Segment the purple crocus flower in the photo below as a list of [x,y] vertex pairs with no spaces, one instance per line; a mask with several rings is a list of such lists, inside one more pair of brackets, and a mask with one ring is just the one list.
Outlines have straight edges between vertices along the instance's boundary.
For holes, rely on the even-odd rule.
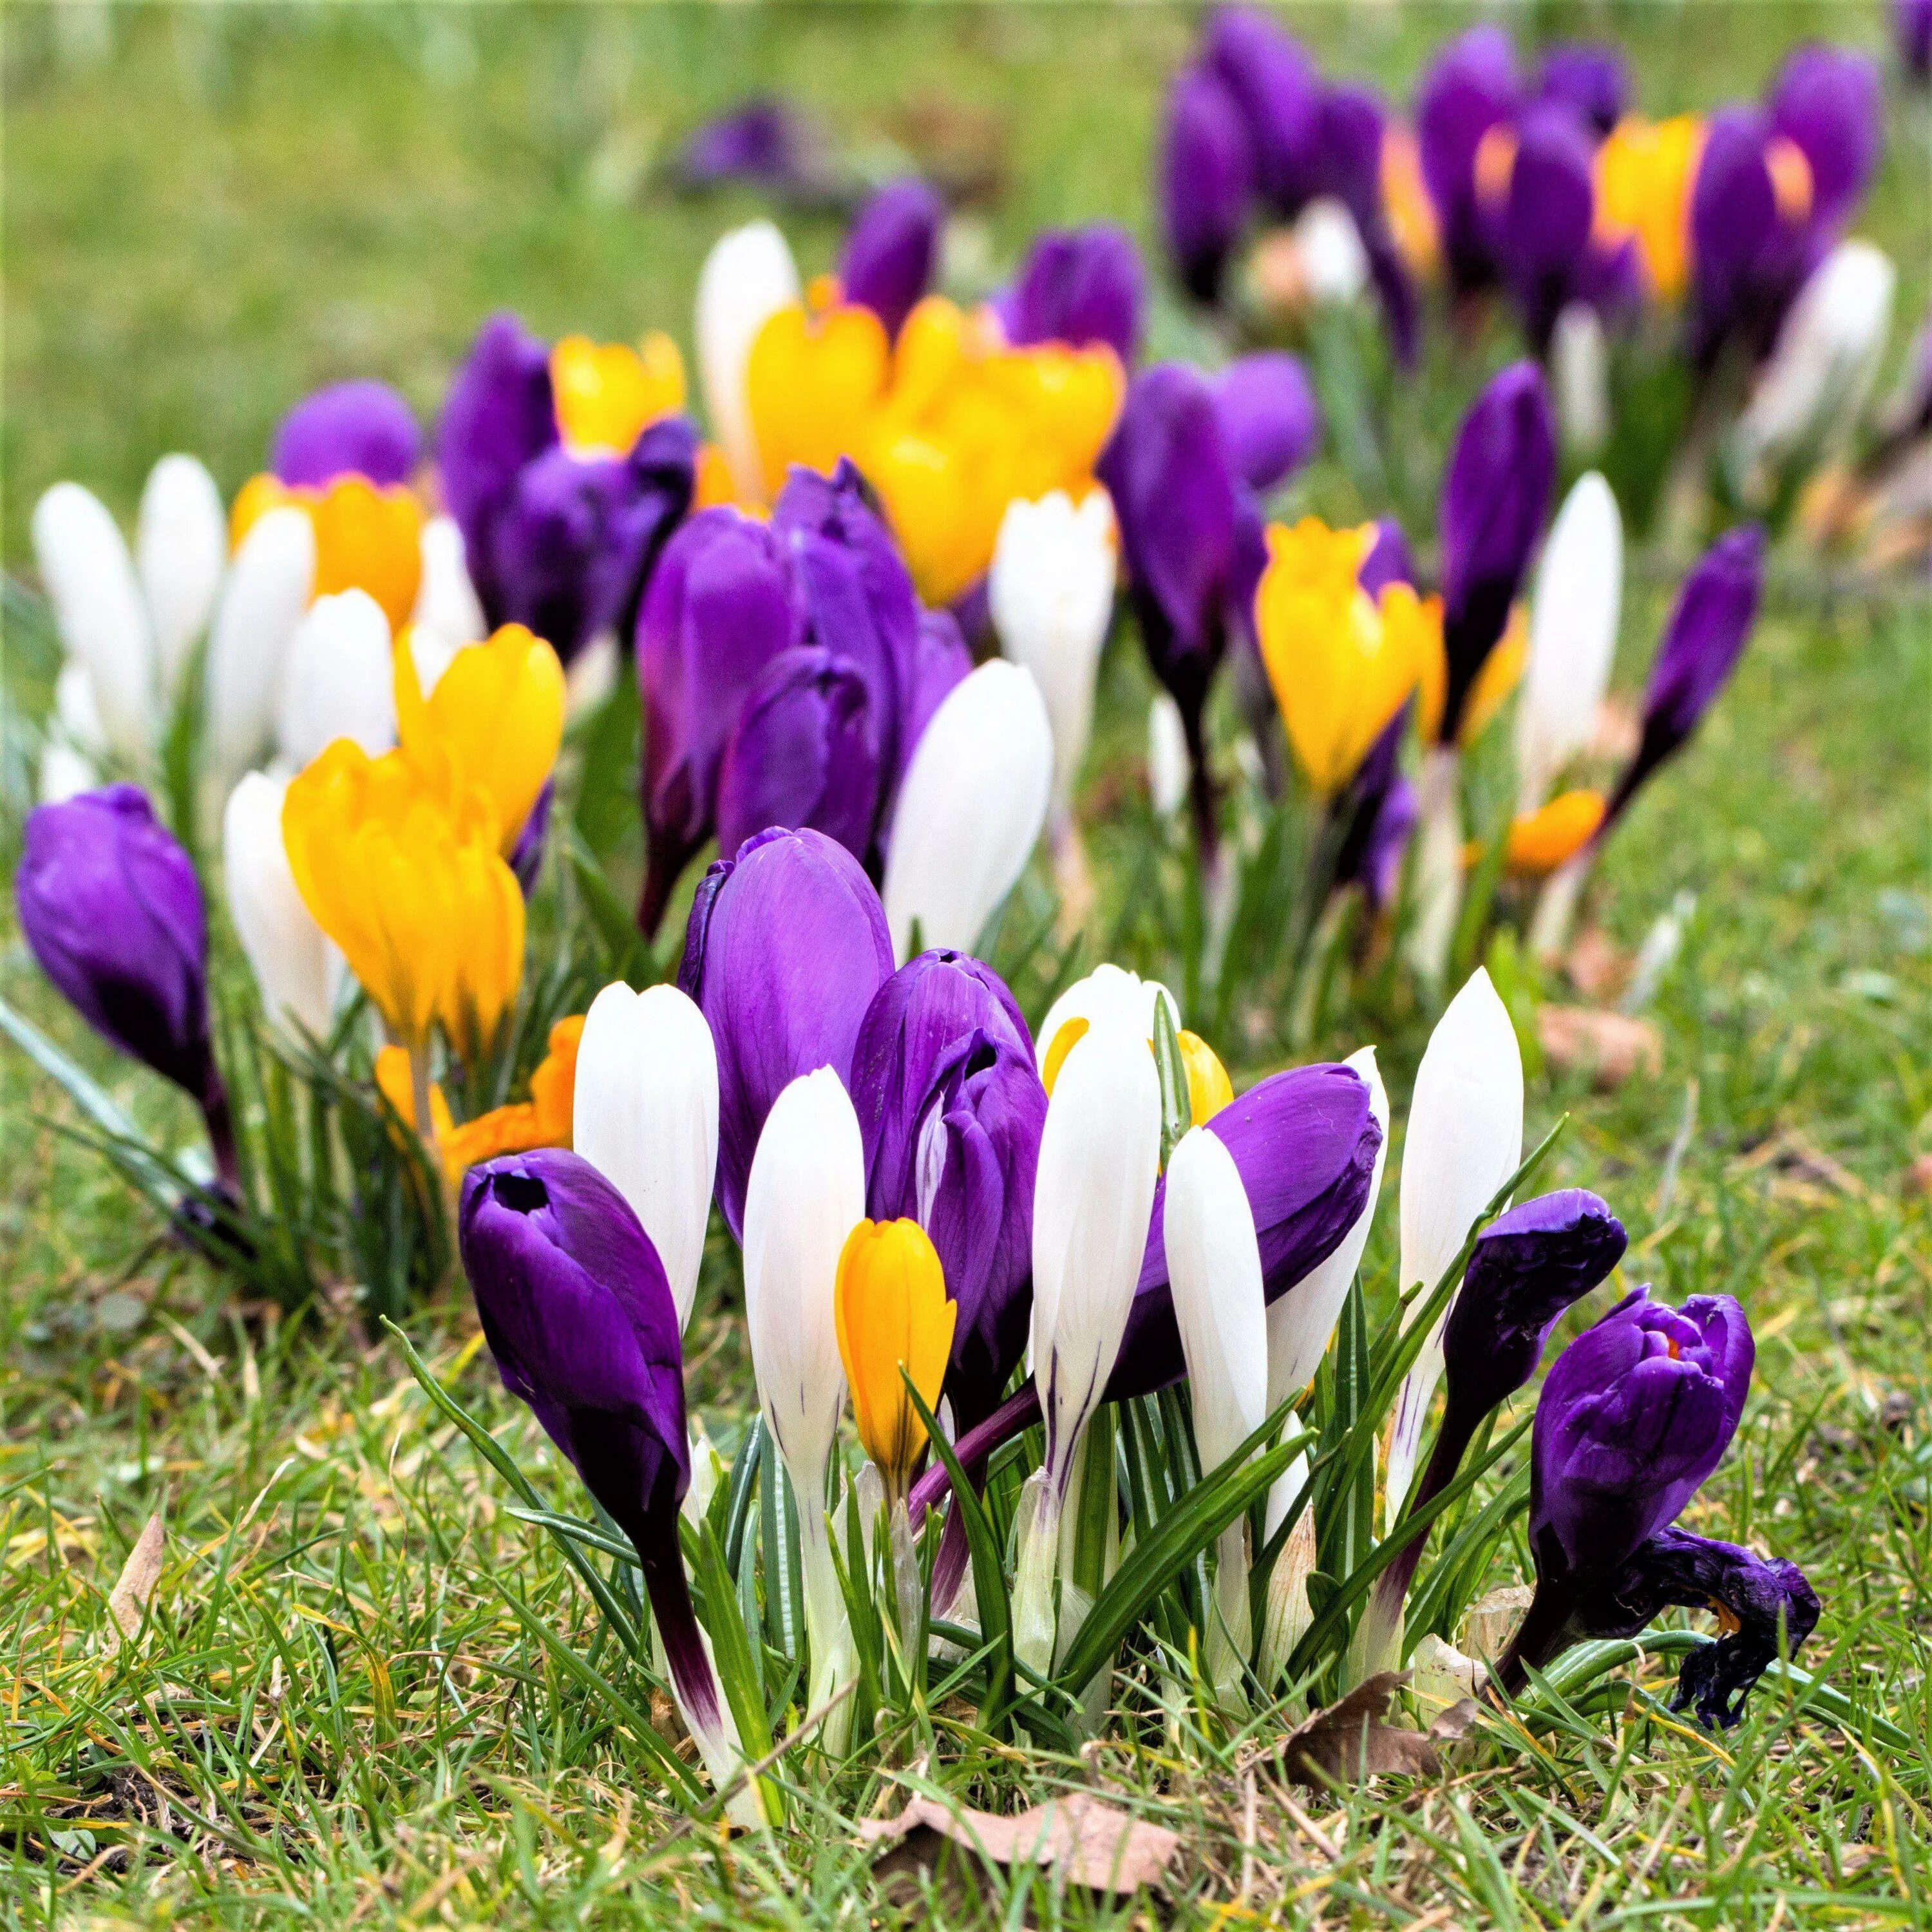
[[1894,37],[1900,59],[1909,76],[1922,87],[1932,76],[1932,0],[1894,0],[1893,14]]
[[1753,627],[1761,592],[1766,542],[1763,529],[1754,524],[1735,528],[1715,542],[1687,577],[1666,628],[1646,689],[1640,747],[1612,794],[1605,812],[1604,826],[1614,821],[1651,775],[1687,742],[1732,674]]
[[846,238],[838,271],[845,302],[869,308],[878,316],[889,337],[896,338],[908,315],[926,292],[937,265],[946,211],[944,202],[934,190],[916,178],[890,183],[877,192],[859,212]]
[[1436,212],[1444,254],[1453,284],[1460,292],[1480,287],[1493,278],[1494,268],[1484,236],[1475,180],[1476,152],[1490,128],[1510,122],[1520,103],[1514,47],[1504,28],[1486,24],[1472,28],[1441,51],[1424,82],[1417,100],[1415,122],[1422,174]]
[[1230,6],[1219,9],[1210,19],[1204,47],[1205,62],[1233,95],[1240,110],[1254,160],[1256,188],[1283,219],[1293,217],[1316,191],[1320,141],[1321,82],[1311,62],[1300,46],[1266,14],[1248,7]]
[[1767,118],[1755,107],[1732,107],[1712,115],[1708,123],[1691,193],[1691,353],[1699,372],[1708,375],[1728,344],[1736,340],[1754,362],[1768,352],[1795,294],[1829,248],[1828,233],[1796,210],[1781,209],[1766,151],[1772,132]]
[[1320,445],[1322,424],[1320,409],[1301,362],[1292,353],[1275,350],[1238,358],[1211,379],[1214,409],[1224,448],[1235,472],[1250,489],[1261,494],[1270,490],[1306,463]]
[[306,398],[285,415],[274,436],[270,467],[280,482],[290,487],[322,487],[344,474],[356,474],[380,487],[408,482],[421,459],[421,436],[413,413],[397,390],[377,380],[352,380],[325,387]]
[[1378,598],[1382,590],[1396,582],[1413,584],[1416,580],[1412,554],[1402,526],[1391,518],[1378,520],[1376,536],[1358,572],[1358,580],[1364,591],[1372,598]]
[[1254,187],[1255,158],[1239,101],[1223,80],[1206,66],[1186,69],[1176,79],[1169,96],[1161,160],[1161,202],[1165,237],[1182,285],[1195,302],[1210,305],[1218,301],[1228,261],[1244,226]]
[[830,188],[829,172],[818,132],[790,103],[776,96],[760,95],[746,99],[735,108],[702,124],[686,140],[674,171],[678,182],[687,189],[706,190],[731,182],[744,182],[808,200],[822,197]]
[[1536,91],[1538,99],[1560,104],[1580,116],[1598,140],[1608,134],[1625,112],[1630,92],[1628,67],[1620,50],[1604,43],[1576,42],[1555,45],[1545,50],[1538,68]]
[[1815,44],[1796,50],[1783,64],[1767,104],[1772,132],[1791,141],[1804,156],[1812,177],[1810,224],[1836,233],[1852,214],[1874,173],[1882,146],[1882,89],[1876,64],[1868,56],[1846,48]]
[[1325,88],[1321,102],[1316,191],[1334,196],[1348,210],[1363,243],[1395,361],[1401,368],[1412,368],[1419,350],[1420,319],[1415,288],[1390,225],[1382,184],[1381,158],[1386,128],[1382,105],[1372,92],[1364,87],[1342,85]]
[[1035,238],[1015,284],[995,298],[994,305],[1007,341],[1017,347],[1057,341],[1076,347],[1105,344],[1130,367],[1138,350],[1146,296],[1144,274],[1136,245],[1124,229],[1102,223],[1081,229],[1043,231]]
[[181,844],[156,820],[146,796],[136,787],[124,783],[38,807],[28,814],[14,895],[22,932],[41,969],[82,1018],[108,1042],[184,1090],[202,1110],[221,1183],[238,1198],[234,1142],[227,1096],[212,1052],[207,992],[207,936],[205,907],[193,864]]
[[1372,910],[1378,911],[1392,902],[1399,886],[1402,861],[1420,811],[1415,788],[1400,770],[1400,752],[1411,709],[1406,704],[1384,730],[1332,806],[1346,821],[1335,865],[1334,884],[1336,889],[1359,882]]
[[966,644],[959,622],[950,610],[922,610],[920,614],[910,682],[907,691],[901,732],[906,747],[904,765],[939,705],[974,668],[973,656]]
[[1557,467],[1554,423],[1544,378],[1534,362],[1509,364],[1491,380],[1463,420],[1444,475],[1438,519],[1443,555],[1444,628],[1448,673],[1439,736],[1444,744],[1454,744],[1471,687],[1501,635],[1548,512]]
[[678,1316],[659,1256],[623,1196],[584,1159],[566,1150],[548,1149],[496,1158],[472,1168],[463,1180],[458,1219],[459,1250],[487,1341],[506,1390],[526,1403],[596,1498],[635,1547],[670,1672],[688,1720],[716,1737],[724,1731],[718,1688],[692,1604],[678,1540],[679,1506],[689,1483],[688,1450]]
[[540,874],[554,802],[554,776],[544,779],[508,857],[508,862],[526,901],[533,892]]
[[854,1045],[871,998],[893,970],[892,947],[878,892],[850,854],[818,831],[772,830],[760,832],[707,870],[693,903],[677,983],[702,1009],[717,1047],[720,1095],[717,1199],[734,1239],[740,1236],[746,1186],[758,1137],[776,1097],[794,1077],[829,1065],[850,1088]]
[[816,829],[852,852],[867,850],[878,808],[880,777],[877,750],[868,718],[868,694],[864,679],[850,663],[818,645],[783,650],[766,663],[744,700],[719,765],[716,814],[720,850],[733,852],[754,833],[772,826]]

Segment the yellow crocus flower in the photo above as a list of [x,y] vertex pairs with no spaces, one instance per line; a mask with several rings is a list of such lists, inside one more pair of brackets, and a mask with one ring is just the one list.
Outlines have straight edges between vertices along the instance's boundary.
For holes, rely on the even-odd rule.
[[236,496],[230,514],[231,546],[238,548],[253,524],[272,508],[292,505],[308,514],[316,537],[316,570],[312,592],[318,597],[356,588],[365,591],[383,610],[393,631],[406,623],[415,606],[421,582],[423,509],[415,494],[404,484],[380,488],[356,475],[340,476],[326,487],[288,487],[270,473],[250,478]]
[[393,655],[394,688],[401,749],[431,788],[451,797],[471,785],[480,787],[495,811],[497,848],[507,856],[514,847],[543,784],[554,766],[562,738],[566,700],[565,675],[554,649],[523,626],[503,626],[486,641],[458,650],[426,700],[422,694],[406,632],[398,640]]
[[1515,820],[1508,833],[1504,863],[1510,873],[1540,877],[1556,871],[1582,849],[1601,826],[1606,808],[1604,795],[1593,788],[1580,788],[1560,794],[1533,813]]
[[1231,1078],[1215,1051],[1200,1036],[1190,1030],[1180,1030],[1176,1036],[1186,1078],[1191,1123],[1203,1126],[1233,1100],[1234,1096]]
[[767,496],[776,496],[793,464],[828,472],[842,456],[854,455],[886,385],[891,350],[883,324],[871,309],[842,304],[816,314],[794,303],[769,317],[753,345],[746,370],[746,392]]
[[1682,298],[1689,279],[1690,196],[1706,130],[1700,118],[1686,114],[1654,122],[1631,114],[1619,122],[1599,147],[1595,161],[1595,232],[1600,244],[1612,248],[1633,235],[1651,287],[1660,299],[1672,302]]
[[[1479,668],[1466,698],[1457,735],[1457,745],[1466,750],[1478,740],[1519,683],[1528,661],[1527,610],[1520,602],[1513,606],[1503,634]],[[1438,610],[1432,641],[1423,648],[1418,688],[1418,723],[1420,737],[1425,746],[1436,742],[1446,698],[1447,663]]]
[[926,1428],[906,1393],[901,1367],[929,1410],[937,1410],[957,1318],[957,1304],[946,1298],[943,1267],[929,1238],[916,1221],[903,1219],[888,1222],[859,1221],[847,1239],[838,1264],[835,1293],[835,1327],[861,1444],[878,1469],[891,1502],[903,1499],[928,1437]]
[[556,342],[551,352],[550,368],[556,420],[565,446],[579,453],[628,452],[641,431],[652,422],[683,409],[687,390],[682,358],[674,340],[661,332],[645,334],[635,350],[625,344],[598,344],[582,334],[567,335]]

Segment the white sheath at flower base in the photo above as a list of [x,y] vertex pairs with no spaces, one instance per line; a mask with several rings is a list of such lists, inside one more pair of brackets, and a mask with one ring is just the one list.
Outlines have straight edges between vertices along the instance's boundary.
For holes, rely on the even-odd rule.
[[740,495],[754,501],[764,496],[764,477],[747,389],[747,371],[752,346],[772,314],[802,301],[797,268],[784,236],[772,222],[761,219],[726,233],[714,244],[699,274],[695,298],[694,332],[700,385],[710,424]]
[[1150,704],[1148,729],[1148,778],[1150,800],[1156,814],[1164,819],[1174,816],[1186,801],[1190,768],[1184,724],[1178,706],[1169,694],[1158,692]]
[[443,513],[425,520],[419,540],[422,570],[418,597],[410,624],[412,632],[433,632],[453,656],[454,650],[484,640],[488,627],[467,568],[465,546],[460,529],[451,516]]
[[917,921],[922,945],[970,950],[1024,868],[1045,822],[1052,779],[1054,746],[1046,706],[1033,675],[1019,666],[997,658],[976,669],[950,693],[934,712],[914,751],[893,814],[881,897],[897,959],[908,959],[913,926]]
[[704,1250],[716,1173],[719,1126],[718,1075],[713,1038],[700,1009],[678,988],[666,982],[638,992],[620,981],[603,988],[590,1006],[579,1046],[573,1101],[572,1147],[617,1187],[633,1208],[662,1262],[682,1330],[690,1318]]
[[163,456],[151,470],[141,498],[134,540],[136,570],[152,628],[158,677],[164,698],[172,700],[196,643],[206,630],[215,606],[228,560],[227,525],[217,484],[205,465],[191,455],[173,454]]
[[391,632],[382,609],[363,590],[352,589],[317,598],[301,619],[289,640],[280,673],[276,710],[276,747],[280,760],[298,771],[337,739],[349,738],[372,758],[394,746],[397,736]]
[[1164,1002],[1177,1033],[1184,1024],[1180,1010],[1172,993],[1163,984],[1107,962],[1066,988],[1050,1006],[1035,1039],[1036,1061],[1043,1077],[1048,1070],[1059,1035],[1070,1021],[1079,1020],[1094,1029],[1110,1022],[1123,1024],[1150,1041],[1154,1036],[1156,1003]]
[[[1202,1126],[1184,1133],[1168,1159],[1164,1210],[1164,1239],[1174,1312],[1187,1370],[1197,1457],[1204,1475],[1222,1466],[1269,1414],[1267,1317],[1262,1264],[1250,1204],[1237,1164],[1225,1143]],[[1222,1532],[1204,1657],[1210,1679],[1224,1696],[1237,1690],[1251,1646],[1245,1513]]]
[[1569,491],[1553,524],[1535,576],[1530,614],[1528,655],[1514,722],[1520,817],[1539,808],[1564,769],[1591,742],[1608,686],[1619,625],[1623,574],[1622,526],[1615,496],[1602,475],[1593,470],[1581,476]]
[[[860,1126],[850,1100],[834,1070],[826,1066],[796,1078],[778,1096],[759,1138],[749,1174],[743,1220],[743,1270],[746,1323],[763,1417],[791,1482],[797,1505],[811,1669],[810,1708],[819,1707],[853,1674],[854,1652],[826,1530],[826,1478],[847,1386],[836,1330],[835,1295],[838,1262],[848,1235],[865,1214],[864,1156]],[[826,1721],[827,1748],[842,1750],[850,1721],[847,1702]]]
[[230,918],[254,975],[266,1014],[278,1024],[298,1024],[319,1040],[328,1038],[346,962],[320,928],[302,898],[286,855],[280,821],[288,782],[254,772],[243,776],[226,800],[222,818],[224,884]]
[[251,764],[268,738],[287,646],[310,602],[316,566],[315,538],[309,516],[294,506],[270,509],[251,526],[236,555],[213,620],[206,670],[208,757],[212,776],[219,784],[228,782]]
[[1042,1672],[1053,1662],[1060,1516],[1088,1424],[1100,1402],[1119,1352],[1145,1247],[1159,1168],[1162,1108],[1159,1076],[1144,1033],[1118,1021],[1094,1026],[1075,1043],[1059,1070],[1040,1140],[1034,1207],[1031,1358],[1044,1414],[1046,1461],[1030,1482],[1035,1506],[1019,1551],[1013,1598],[1016,1652]]
[[1104,489],[1095,487],[1076,505],[1064,490],[1054,490],[1033,502],[1016,498],[1002,519],[988,579],[989,613],[1006,657],[1031,672],[1045,700],[1054,751],[1051,809],[1056,830],[1070,823],[1074,787],[1090,739],[1098,668],[1112,608],[1118,566],[1112,505]]
[[[1401,1178],[1399,1286],[1405,1291],[1419,1286],[1425,1299],[1457,1256],[1476,1220],[1521,1163],[1524,1087],[1520,1048],[1508,1013],[1484,969],[1478,969],[1450,1003],[1430,1036],[1417,1074],[1406,1132]],[[1424,1425],[1442,1366],[1442,1331],[1445,1310],[1397,1394],[1390,1428],[1384,1482],[1384,1521],[1394,1523],[1412,1483]]]

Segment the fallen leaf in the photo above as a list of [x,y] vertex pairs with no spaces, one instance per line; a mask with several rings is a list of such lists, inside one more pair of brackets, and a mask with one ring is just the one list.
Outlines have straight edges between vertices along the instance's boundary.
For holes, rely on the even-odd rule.
[[1580,934],[1570,946],[1564,962],[1565,971],[1572,985],[1586,1000],[1600,1004],[1616,997],[1628,979],[1631,959],[1600,927],[1591,927]]
[[1370,1777],[1386,1773],[1434,1777],[1440,1772],[1440,1762],[1430,1736],[1383,1722],[1393,1692],[1406,1680],[1407,1673],[1384,1672],[1371,1676],[1336,1703],[1318,1712],[1289,1734],[1282,1748],[1283,1768],[1291,1781],[1317,1788],[1364,1782]]
[[1549,1060],[1560,1070],[1588,1072],[1599,1090],[1610,1090],[1624,1084],[1638,1072],[1654,1078],[1662,1070],[1663,1043],[1660,1030],[1651,1021],[1600,1009],[1545,1004],[1538,1010],[1538,1038]]
[[1482,1662],[1463,1654],[1432,1634],[1425,1635],[1415,1646],[1411,1658],[1411,1696],[1420,1716],[1439,1720],[1454,1710],[1480,1694],[1487,1682],[1488,1672]]
[[1431,1720],[1427,1735],[1431,1741],[1438,1743],[1449,1743],[1459,1740],[1469,1731],[1480,1714],[1479,1706],[1472,1699],[1465,1697],[1444,1709]]
[[896,1818],[860,1822],[861,1840],[889,1849],[880,1866],[890,1859],[894,1870],[937,1864],[950,1844],[999,1864],[1041,1866],[1089,1889],[1126,1894],[1162,1883],[1180,1846],[1178,1834],[1135,1817],[1100,1798],[1076,1792],[1008,1818],[915,1796]]
[[124,1639],[133,1639],[139,1632],[163,1568],[166,1530],[163,1513],[158,1510],[151,1516],[130,1552],[118,1578],[108,1598],[110,1622],[107,1633],[109,1654],[115,1653]]
[[1492,1661],[1502,1658],[1526,1616],[1534,1592],[1528,1586],[1516,1585],[1499,1587],[1481,1596],[1466,1613],[1460,1635],[1462,1647],[1470,1657]]

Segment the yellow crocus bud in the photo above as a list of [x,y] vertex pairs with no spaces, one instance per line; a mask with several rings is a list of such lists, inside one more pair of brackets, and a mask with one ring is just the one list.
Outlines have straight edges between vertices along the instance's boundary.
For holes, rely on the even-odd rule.
[[814,316],[796,303],[776,312],[766,321],[752,346],[746,370],[746,394],[766,494],[775,497],[793,464],[826,472],[860,446],[868,419],[885,388],[891,350],[883,324],[870,308],[843,305]]
[[452,798],[472,785],[480,787],[495,811],[497,848],[506,855],[513,849],[537,797],[556,762],[562,734],[566,688],[562,667],[552,647],[520,625],[506,625],[484,642],[458,650],[425,700],[406,632],[398,639],[393,654],[393,680],[400,740],[404,753],[430,788]]
[[1233,1100],[1234,1096],[1231,1078],[1217,1054],[1201,1036],[1190,1030],[1180,1030],[1176,1036],[1186,1074],[1192,1124],[1203,1126]]
[[942,1265],[930,1239],[916,1221],[904,1218],[889,1222],[859,1221],[846,1240],[838,1264],[835,1293],[836,1334],[851,1396],[855,1424],[862,1447],[879,1471],[890,1501],[904,1498],[927,1440],[927,1431],[906,1393],[902,1366],[929,1410],[936,1409],[945,1376],[958,1312],[956,1303],[946,1299]]
[[556,420],[565,446],[578,453],[627,453],[643,429],[660,418],[683,409],[686,392],[683,362],[675,341],[660,332],[645,334],[635,350],[624,344],[598,344],[581,334],[565,336],[552,349],[550,368]]
[[422,578],[422,505],[406,484],[379,488],[359,476],[346,474],[323,488],[290,487],[265,472],[249,479],[236,496],[230,514],[231,548],[238,548],[253,524],[271,508],[292,505],[307,513],[314,531],[316,558],[312,593],[316,598],[352,589],[362,589],[382,610],[393,631],[406,623],[416,604]]
[[1555,872],[1583,848],[1601,826],[1606,807],[1604,794],[1592,788],[1580,788],[1562,793],[1531,814],[1516,819],[1508,831],[1504,862],[1508,872],[1520,875],[1541,876]]
[[1598,150],[1594,166],[1594,234],[1600,247],[1613,248],[1632,235],[1652,289],[1660,299],[1672,302],[1682,298],[1689,279],[1690,196],[1706,130],[1699,117],[1684,114],[1654,123],[1632,114],[1619,121]]

